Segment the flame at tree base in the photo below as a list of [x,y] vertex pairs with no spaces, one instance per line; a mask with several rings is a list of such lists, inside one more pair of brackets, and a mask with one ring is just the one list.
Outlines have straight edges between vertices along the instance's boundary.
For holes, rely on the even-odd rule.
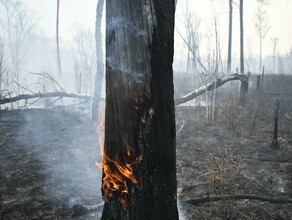
[[[103,176],[104,174],[102,188],[105,194],[105,196],[110,196],[115,192],[124,193],[129,194],[129,186],[133,184],[140,185],[140,181],[136,174],[135,169],[136,165],[135,162],[129,163],[120,163],[116,160],[112,159],[104,152],[103,155],[103,161],[102,165],[103,171]],[[129,157],[130,159],[130,155],[126,155]],[[129,149],[129,146],[126,147]],[[130,150],[128,150],[129,154]]]
[[[102,189],[103,195],[105,202],[108,202],[113,195],[117,196],[118,200],[125,210],[127,209],[127,203],[129,196],[134,188],[141,188],[141,183],[139,175],[139,164],[141,163],[143,156],[143,150],[140,146],[139,141],[144,131],[148,129],[151,120],[154,113],[154,109],[150,103],[150,98],[144,91],[137,95],[137,97],[131,100],[130,108],[127,110],[133,113],[132,121],[137,121],[137,124],[132,124],[125,126],[125,134],[126,135],[111,133],[106,141],[104,138],[105,124],[105,119],[104,114],[100,114],[101,117],[97,129],[99,137],[99,142],[101,147],[101,152],[103,160],[102,163],[95,163],[99,167],[103,169]],[[125,120],[121,120],[120,124],[129,123]],[[100,109],[100,110],[104,111],[104,103]],[[115,127],[112,131],[116,131]],[[109,126],[113,126],[111,123]]]

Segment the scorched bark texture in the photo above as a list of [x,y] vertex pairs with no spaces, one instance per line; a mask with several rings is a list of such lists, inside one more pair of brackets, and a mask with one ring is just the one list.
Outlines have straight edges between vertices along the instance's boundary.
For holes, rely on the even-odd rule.
[[[172,68],[173,56],[174,13],[175,7],[175,0],[107,0],[106,5],[106,103],[104,155],[103,164],[103,194],[106,201],[103,212],[102,219],[153,219],[166,220],[178,219],[176,184],[175,119],[173,93],[173,72]],[[107,185],[106,181],[109,169],[117,175],[121,185],[116,190],[112,183]],[[122,174],[118,166],[125,167],[130,171],[127,175]]]

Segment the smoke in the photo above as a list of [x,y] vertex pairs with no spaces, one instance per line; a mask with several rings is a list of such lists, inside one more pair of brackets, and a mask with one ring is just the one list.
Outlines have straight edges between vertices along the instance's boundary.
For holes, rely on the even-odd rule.
[[179,219],[182,220],[187,220],[186,215],[185,217],[185,213],[181,204],[179,196],[177,198],[177,203],[179,215]]
[[[35,159],[41,162],[41,169],[32,171],[38,173],[42,173],[45,177],[44,181],[36,179],[31,182],[32,186],[40,184],[44,191],[45,200],[54,201],[57,206],[63,205],[71,208],[77,204],[98,204],[102,199],[100,190],[101,186],[101,170],[94,165],[96,160],[102,161],[99,152],[97,135],[95,125],[89,120],[88,116],[58,109],[53,110],[29,110],[24,113],[24,123],[19,127],[18,140],[18,145],[22,146],[29,154],[33,153]],[[27,163],[33,163],[34,161],[27,161]]]
[[[107,67],[109,67],[113,70],[117,70],[132,77],[138,83],[145,84],[145,72],[148,72],[147,65],[145,65],[145,59],[150,61],[150,57],[148,49],[149,38],[148,33],[133,22],[121,17],[113,17],[108,19],[107,24],[107,45],[111,45],[112,42],[117,41],[117,48],[119,51],[119,53],[109,56],[107,55],[106,59]],[[125,40],[121,34],[128,35],[127,40],[129,40],[122,44],[125,44],[125,48],[119,48],[119,41],[123,39]],[[125,32],[119,32],[123,30]],[[131,64],[129,63],[131,60]]]
[[111,33],[112,31],[113,30],[121,28],[128,30],[134,37],[146,40],[148,39],[148,35],[147,32],[138,27],[135,23],[124,18],[118,17],[113,17],[109,19],[107,23],[107,33]]
[[[127,65],[126,66],[124,62],[121,62],[119,61],[113,57],[108,57],[106,58],[107,66],[109,67],[113,70],[117,70],[123,73],[124,74],[131,76],[137,83],[141,83],[144,84],[145,79],[145,74],[136,70],[128,68]],[[130,66],[129,64],[128,66]]]

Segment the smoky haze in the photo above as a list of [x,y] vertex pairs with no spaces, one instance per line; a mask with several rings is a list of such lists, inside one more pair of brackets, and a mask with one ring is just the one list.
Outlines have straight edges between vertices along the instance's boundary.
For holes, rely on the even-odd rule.
[[[56,36],[56,1],[48,0],[0,0],[0,99],[8,100],[19,95],[25,96],[21,101],[0,104],[0,164],[1,172],[0,187],[5,203],[4,215],[9,219],[22,218],[12,214],[16,209],[21,213],[38,213],[35,217],[62,218],[86,212],[88,219],[100,218],[101,212],[88,212],[82,209],[72,210],[75,205],[93,206],[102,203],[101,186],[102,172],[94,163],[102,161],[98,139],[97,124],[91,121],[92,106],[91,99],[54,97],[28,99],[26,95],[59,92],[93,97],[95,88],[95,75],[98,69],[96,54],[105,52],[96,50],[95,25],[97,0],[61,0],[59,28],[62,73],[58,75]],[[244,186],[259,186],[243,192],[285,196],[291,192],[291,170],[291,139],[292,49],[292,1],[278,0],[261,6],[255,1],[245,1],[244,10],[244,55],[245,75],[249,77],[247,104],[246,108],[239,102],[241,83],[239,79],[176,107],[177,112],[178,204],[181,219],[192,216],[201,216],[205,213],[214,214],[215,209],[223,210],[226,206],[218,208],[214,202],[207,208],[201,207],[194,211],[183,203],[190,198],[204,196],[215,192],[221,195],[217,190],[224,186],[233,193],[238,182],[222,181],[222,185],[216,185],[217,176],[204,175],[209,172],[219,173],[211,162],[226,159],[222,167],[228,169],[234,165],[227,164],[232,160],[221,155],[226,148],[237,156],[247,157],[245,161],[249,170],[232,172],[245,179]],[[202,86],[212,83],[227,73],[228,21],[228,1],[178,0],[175,16],[175,41],[173,66],[174,76],[175,98],[183,96]],[[239,66],[239,1],[233,1],[233,37],[231,73],[238,73]],[[115,57],[106,59],[108,66],[134,76],[136,82],[144,83],[144,76],[141,72],[128,68],[130,59]],[[135,23],[119,18],[108,23],[109,28],[120,28],[135,34],[136,39],[147,41],[147,32],[138,28]],[[280,117],[279,140],[283,151],[269,151],[274,127],[275,100],[280,100]],[[259,6],[266,13],[267,33],[263,40],[262,60],[260,61],[259,35],[256,26]],[[103,16],[101,33],[105,34],[105,20]],[[105,97],[105,81],[100,96]],[[267,206],[276,213],[278,209]],[[289,216],[288,208],[283,211]]]
[[68,203],[71,207],[79,202],[79,204],[86,204],[85,199],[96,197],[96,201],[100,195],[101,171],[95,165],[95,161],[101,161],[100,153],[97,144],[97,136],[94,124],[85,119],[89,116],[82,117],[75,113],[69,113],[62,110],[54,110],[43,113],[41,110],[33,110],[32,113],[24,114],[23,122],[20,127],[16,138],[19,142],[26,141],[23,145],[23,149],[35,155],[36,159],[40,161],[42,165],[42,172],[46,173],[47,186],[44,190],[47,196],[54,196],[58,201],[58,197],[67,197]]

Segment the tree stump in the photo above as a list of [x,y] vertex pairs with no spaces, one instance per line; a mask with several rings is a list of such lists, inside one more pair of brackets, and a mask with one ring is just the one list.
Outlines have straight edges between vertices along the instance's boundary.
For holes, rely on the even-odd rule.
[[280,147],[280,145],[278,141],[278,117],[279,105],[279,101],[277,98],[276,103],[275,119],[274,126],[274,131],[273,138],[272,142],[271,147],[275,149],[279,149]]

